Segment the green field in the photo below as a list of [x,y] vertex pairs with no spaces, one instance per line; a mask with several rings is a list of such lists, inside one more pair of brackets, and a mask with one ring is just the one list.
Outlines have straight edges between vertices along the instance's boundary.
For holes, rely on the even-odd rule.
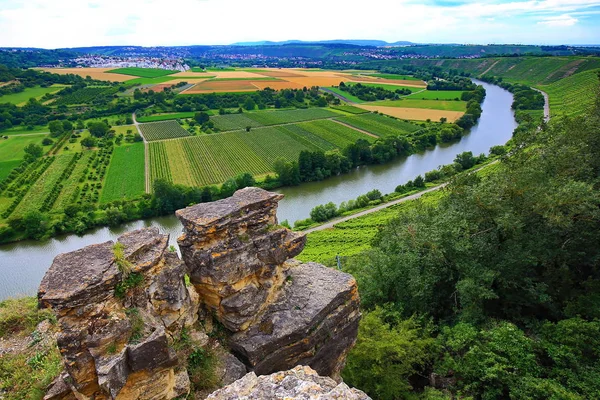
[[14,135],[23,135],[41,133],[49,133],[49,128],[46,126],[36,126],[29,130],[27,126],[20,125],[18,126],[14,126],[8,129],[0,131],[0,137],[5,135],[9,136]]
[[312,121],[298,124],[299,127],[331,143],[337,147],[342,149],[349,145],[354,143],[359,139],[363,139],[373,143],[376,139],[375,138],[333,121],[327,120],[322,120],[318,121]]
[[466,102],[449,100],[451,101],[423,100],[418,100],[410,98],[405,98],[398,100],[385,100],[367,103],[368,105],[377,106],[404,107],[402,108],[414,108],[433,109],[451,111],[457,111],[466,112]]
[[156,122],[144,124],[139,124],[139,127],[144,137],[147,141],[151,141],[169,139],[184,137],[190,136],[189,132],[184,129],[175,121],[165,121],[161,122]]
[[385,73],[373,73],[371,74],[359,74],[361,75],[375,77],[384,79],[397,80],[404,80],[421,81],[421,80],[412,76],[408,75],[387,74]]
[[290,161],[296,161],[300,152],[304,150],[313,151],[319,150],[324,151],[341,149],[361,138],[373,142],[374,138],[330,120],[314,120],[312,121],[273,127],[257,127],[249,132],[239,131],[214,134],[168,141],[150,143],[150,172],[152,182],[158,178],[165,178],[177,183],[195,186],[220,183],[239,174],[248,172],[254,175],[262,175],[273,172],[273,165],[276,159],[281,157]]
[[113,73],[135,76],[143,78],[153,78],[160,77],[173,74],[179,72],[174,70],[169,70],[150,68],[146,68],[128,67],[126,68],[120,68],[108,71],[106,72]]
[[359,115],[335,118],[338,120],[359,129],[365,130],[381,137],[390,136],[395,136],[414,132],[422,128],[411,123],[371,113]]
[[419,206],[421,202],[426,203],[438,201],[442,192],[434,192],[425,195],[419,200],[404,202],[367,215],[338,224],[334,228],[308,233],[306,245],[302,253],[296,258],[302,261],[311,261],[323,263],[327,265],[334,265],[336,255],[343,257],[352,256],[370,248],[373,239],[380,228],[400,213]]
[[[23,150],[28,145],[31,143],[39,145],[46,136],[45,134],[30,134],[32,135],[18,136],[8,136],[8,139],[0,138],[0,160],[2,161],[19,160],[23,158],[25,154]],[[49,146],[44,146],[45,151],[49,150]]]
[[579,115],[585,112],[591,107],[598,92],[599,79],[597,74],[600,70],[591,70],[576,74],[546,86],[538,86],[538,88],[545,91],[549,97],[550,112],[553,117],[560,114],[575,115]]
[[340,115],[327,109],[315,108],[308,109],[300,109],[276,111],[263,111],[249,112],[241,114],[232,114],[215,116],[211,118],[217,128],[224,131],[237,130],[245,129],[247,126],[254,127],[291,123],[320,119],[330,118]]
[[31,98],[39,99],[48,93],[54,93],[59,91],[65,87],[65,85],[53,85],[49,87],[45,87],[37,86],[31,88],[27,88],[22,92],[0,96],[0,103],[11,103],[19,106],[24,104]]
[[21,162],[21,160],[12,160],[8,161],[0,161],[0,181],[7,177],[14,168],[18,166]]
[[100,199],[100,203],[107,203],[116,200],[121,200],[134,198],[139,196],[145,192],[145,161],[144,144],[141,142],[132,144],[119,146],[115,147],[109,166],[104,186],[101,193]]
[[453,100],[457,99],[460,100],[462,95],[463,91],[441,91],[421,90],[423,91],[418,91],[404,98],[409,99],[432,100]]
[[[392,84],[390,83],[380,83],[362,82],[358,82],[363,86],[382,88],[386,90],[393,91],[394,91],[398,89],[404,89],[409,90],[412,92],[420,91],[426,88],[422,87],[424,88],[405,86]],[[349,83],[346,84],[350,86],[358,84],[359,83],[353,82]]]
[[129,80],[125,82],[124,83],[128,85],[142,85],[155,84],[159,84],[171,81],[178,78],[167,76],[163,76],[159,77],[142,77]]
[[331,108],[337,110],[352,114],[361,114],[369,112],[369,111],[353,106],[349,105],[348,105],[342,105],[338,106],[331,106]]
[[326,89],[338,95],[343,97],[349,101],[353,103],[363,103],[364,101],[355,96],[354,96],[347,92],[343,91],[336,87],[328,87],[324,89]]
[[181,112],[179,113],[173,113],[158,115],[144,116],[136,118],[138,122],[152,122],[165,121],[177,119],[193,118],[196,112]]
[[112,88],[108,87],[86,87],[81,89],[77,90],[70,94],[64,95],[52,102],[51,105],[73,105],[86,104],[91,102],[98,96],[106,92]]
[[74,155],[58,155],[49,167],[32,185],[23,199],[12,214],[14,216],[21,216],[29,211],[40,210],[45,203],[47,197],[57,185],[59,183],[61,176]]

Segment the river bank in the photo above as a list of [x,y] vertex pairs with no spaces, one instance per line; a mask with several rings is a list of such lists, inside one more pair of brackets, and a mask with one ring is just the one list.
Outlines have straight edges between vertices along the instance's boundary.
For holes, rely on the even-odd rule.
[[[490,147],[503,144],[510,139],[517,125],[511,108],[512,94],[496,86],[477,81],[485,87],[487,94],[482,106],[483,112],[478,124],[458,142],[446,145],[439,145],[433,149],[385,164],[362,167],[342,176],[333,177],[321,182],[310,182],[297,187],[289,187],[276,190],[287,196],[279,203],[278,216],[280,221],[287,220],[291,222],[308,217],[311,209],[317,205],[332,201],[336,204],[352,199],[373,189],[377,189],[384,193],[392,193],[396,186],[443,165],[452,163],[457,154],[470,150],[473,154],[487,153]],[[60,236],[41,242],[27,240],[0,246],[0,299],[18,296],[35,294],[42,277],[56,255],[62,253],[72,251],[90,244],[113,240],[123,232],[149,226],[154,226],[171,235],[169,244],[176,245],[176,239],[181,231],[181,226],[175,215],[125,223],[117,228],[103,227],[89,231],[84,236],[70,235]]]

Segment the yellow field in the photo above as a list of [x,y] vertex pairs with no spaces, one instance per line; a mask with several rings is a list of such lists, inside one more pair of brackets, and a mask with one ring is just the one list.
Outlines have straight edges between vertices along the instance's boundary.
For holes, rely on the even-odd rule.
[[255,86],[251,81],[242,80],[224,81],[212,81],[209,80],[199,83],[188,89],[182,92],[186,94],[197,94],[219,92],[234,92],[255,91],[259,89]]
[[427,109],[415,108],[390,107],[388,106],[372,106],[360,104],[356,104],[355,106],[369,111],[377,111],[383,114],[389,115],[400,119],[424,121],[428,119],[434,121],[438,121],[443,117],[447,118],[447,122],[454,122],[464,114],[464,112]]
[[48,72],[59,74],[73,74],[78,75],[84,78],[87,76],[89,76],[94,79],[108,81],[122,82],[136,78],[131,76],[121,74],[111,73],[106,72],[115,68],[39,68],[42,70]]

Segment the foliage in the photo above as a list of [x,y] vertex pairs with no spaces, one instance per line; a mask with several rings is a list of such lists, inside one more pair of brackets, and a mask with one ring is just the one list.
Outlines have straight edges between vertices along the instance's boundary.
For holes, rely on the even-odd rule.
[[197,348],[188,356],[187,363],[187,368],[191,383],[195,390],[199,390],[215,388],[219,382],[219,377],[217,374],[217,367],[218,359],[214,351],[208,348]]
[[345,382],[352,386],[358,387],[372,397],[382,400],[393,400],[406,397],[412,388],[409,378],[423,370],[423,366],[430,360],[434,342],[427,330],[422,328],[416,320],[412,319],[402,320],[398,314],[385,308],[377,308],[363,315],[360,326],[356,345],[349,354],[345,368],[342,375]]
[[139,142],[131,145],[116,147],[107,171],[106,180],[101,193],[100,199],[100,203],[106,203],[117,200],[130,199],[136,198],[143,194],[145,190],[144,161],[144,147],[143,143]]
[[361,115],[335,118],[338,120],[352,126],[372,133],[380,137],[393,136],[397,136],[404,133],[405,134],[417,131],[421,128],[420,127],[411,123],[397,120],[392,118],[370,113]]

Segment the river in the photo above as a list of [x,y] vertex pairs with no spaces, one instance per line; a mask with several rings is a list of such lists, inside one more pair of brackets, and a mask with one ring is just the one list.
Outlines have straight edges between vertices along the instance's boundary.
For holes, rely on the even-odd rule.
[[[382,165],[362,167],[350,173],[320,182],[307,183],[297,187],[284,188],[279,191],[287,196],[279,203],[278,216],[280,221],[287,220],[291,222],[308,217],[310,211],[314,206],[332,201],[336,204],[349,200],[376,188],[383,193],[391,193],[398,184],[402,184],[439,166],[452,163],[456,155],[465,151],[471,151],[476,155],[488,152],[491,146],[507,143],[517,125],[511,108],[512,94],[499,87],[478,81],[474,81],[486,88],[486,97],[482,105],[482,115],[477,125],[472,128],[471,132],[456,143],[437,146],[433,149]],[[174,215],[142,221],[137,221],[125,224],[116,228],[98,228],[87,233],[83,236],[71,235],[60,236],[43,242],[31,241],[24,241],[0,246],[0,299],[25,295],[34,295],[43,276],[57,254],[72,251],[90,244],[113,240],[124,232],[144,227],[157,226],[162,232],[169,233],[171,245],[176,245],[176,239],[181,232],[181,225]]]

